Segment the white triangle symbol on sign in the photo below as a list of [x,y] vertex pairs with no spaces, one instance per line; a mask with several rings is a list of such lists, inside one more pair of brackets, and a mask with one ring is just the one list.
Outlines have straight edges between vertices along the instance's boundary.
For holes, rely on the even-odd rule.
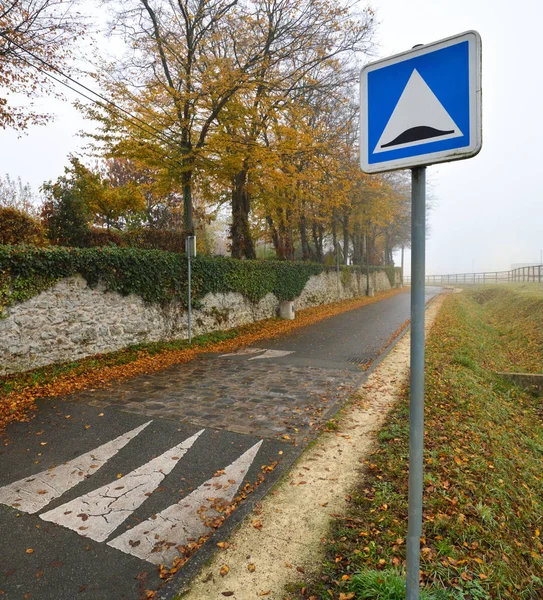
[[382,134],[373,152],[377,153],[415,146],[431,142],[461,137],[463,134],[431,89],[418,72],[414,69]]

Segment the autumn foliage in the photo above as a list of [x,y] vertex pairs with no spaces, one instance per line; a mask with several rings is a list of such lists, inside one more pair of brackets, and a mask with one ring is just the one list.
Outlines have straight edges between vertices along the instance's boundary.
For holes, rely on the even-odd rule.
[[41,223],[36,219],[24,212],[13,208],[4,207],[0,207],[0,245],[33,244],[31,245],[42,246],[46,244],[46,238],[45,231]]

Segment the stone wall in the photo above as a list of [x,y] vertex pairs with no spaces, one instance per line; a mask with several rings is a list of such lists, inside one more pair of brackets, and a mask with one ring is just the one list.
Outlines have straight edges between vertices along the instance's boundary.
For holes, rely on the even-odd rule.
[[[178,302],[164,307],[145,303],[140,297],[133,295],[124,297],[116,293],[105,292],[99,287],[91,289],[82,277],[76,276],[61,281],[54,286],[26,302],[17,304],[5,310],[6,318],[0,320],[0,375],[32,369],[50,364],[71,361],[95,354],[111,352],[135,344],[163,340],[183,339],[187,337],[187,313]],[[193,311],[193,336],[217,330],[224,330],[276,316],[280,302],[270,293],[255,305],[238,293],[209,294],[203,299],[201,308]],[[332,272],[311,277],[300,296],[294,303],[295,310],[337,301],[337,276]],[[359,277],[353,274],[348,278],[343,274],[341,285],[341,298],[350,298],[365,294],[366,283],[365,276]],[[386,272],[378,272],[371,275],[371,288],[377,292],[391,288]],[[396,286],[400,283],[397,273]]]

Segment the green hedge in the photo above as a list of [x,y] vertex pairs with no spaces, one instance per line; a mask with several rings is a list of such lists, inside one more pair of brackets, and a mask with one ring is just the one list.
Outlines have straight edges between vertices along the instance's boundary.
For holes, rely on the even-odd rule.
[[[10,306],[16,301],[25,301],[63,278],[80,274],[92,288],[101,282],[107,291],[113,291],[125,295],[134,293],[148,302],[165,304],[176,298],[186,305],[187,291],[187,261],[185,255],[163,251],[113,247],[93,248],[36,247],[23,245],[19,246],[0,246],[0,307]],[[199,256],[192,260],[192,285],[193,301],[196,306],[207,293],[238,292],[253,302],[260,301],[267,293],[272,293],[280,300],[293,300],[301,294],[309,278],[328,269],[319,264],[300,262],[238,260],[224,257]],[[375,267],[370,270],[385,270],[393,285],[394,268]],[[344,266],[342,272],[352,269]]]

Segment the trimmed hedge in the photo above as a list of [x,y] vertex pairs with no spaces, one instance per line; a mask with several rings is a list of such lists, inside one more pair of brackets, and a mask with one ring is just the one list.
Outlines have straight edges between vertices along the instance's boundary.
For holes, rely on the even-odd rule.
[[[176,298],[186,306],[187,292],[187,261],[185,255],[165,251],[110,247],[100,248],[74,248],[56,247],[42,248],[23,246],[0,246],[0,308],[28,299],[64,278],[80,274],[92,288],[102,282],[106,290],[126,295],[133,293],[150,303],[166,304]],[[280,300],[293,300],[301,294],[309,278],[328,269],[319,264],[299,262],[240,260],[223,257],[200,256],[192,260],[192,286],[193,302],[196,307],[207,293],[238,292],[253,302],[257,302],[271,292]],[[394,268],[387,268],[391,273],[393,282]],[[371,271],[383,269],[375,266]],[[344,266],[343,271],[352,269]]]

